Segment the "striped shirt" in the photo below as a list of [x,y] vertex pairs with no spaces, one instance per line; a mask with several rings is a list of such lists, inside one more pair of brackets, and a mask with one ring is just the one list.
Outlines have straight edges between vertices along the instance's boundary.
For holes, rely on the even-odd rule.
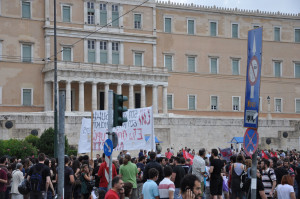
[[159,187],[159,194],[160,198],[169,198],[169,191],[171,191],[175,192],[175,186],[173,182],[168,178],[164,178],[160,183],[158,189]]
[[271,196],[270,195],[270,193],[272,189],[272,182],[275,181],[276,183],[276,176],[274,170],[270,168],[267,168],[269,169],[263,171],[262,174],[262,181],[264,186],[264,190],[267,197]]

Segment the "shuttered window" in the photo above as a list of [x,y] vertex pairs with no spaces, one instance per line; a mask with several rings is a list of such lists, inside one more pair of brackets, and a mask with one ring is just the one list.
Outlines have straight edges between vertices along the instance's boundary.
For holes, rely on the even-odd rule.
[[281,99],[275,99],[275,111],[278,112],[282,112]]
[[232,100],[233,106],[233,110],[235,111],[239,111],[240,109],[239,105],[240,103],[240,98],[238,97],[234,97],[232,98],[233,102]]
[[194,29],[194,20],[188,20],[188,34],[193,35],[195,34]]
[[141,20],[142,22],[141,18],[142,18],[141,14],[134,14],[134,28],[137,29],[141,29]]
[[280,41],[280,28],[279,27],[275,27],[274,30],[274,40],[276,41]]
[[189,102],[188,100],[189,103],[188,105],[189,107],[188,106],[189,110],[195,110],[196,108],[196,103],[195,105],[196,101],[196,97],[193,95],[189,95],[188,98]]
[[173,70],[172,55],[166,55],[164,56],[165,62],[165,68],[169,69],[168,70],[168,71],[172,71]]
[[211,74],[217,74],[218,72],[218,67],[217,69],[218,66],[217,65],[218,59],[216,58],[210,58],[210,68]]
[[88,62],[91,63],[95,63],[95,41],[93,40],[88,40]]
[[170,18],[166,18],[164,19],[165,23],[164,32],[169,33],[171,33],[171,25],[172,19]]
[[25,62],[32,62],[32,52],[31,54],[32,50],[32,45],[28,44],[22,44],[22,61]]
[[275,77],[281,77],[281,62],[274,62],[274,73]]
[[193,57],[189,56],[188,59],[188,72],[195,72],[195,57]]
[[210,22],[210,36],[217,36],[217,23],[215,22]]
[[63,61],[71,61],[71,48],[69,47],[63,47]]
[[107,23],[107,9],[106,4],[102,4],[101,2],[100,7],[100,24],[101,26],[105,26]]
[[173,108],[173,96],[171,95],[167,95],[167,106],[168,110],[174,109]]
[[70,6],[63,6],[63,22],[70,22],[71,20],[71,11],[70,13],[71,9]]
[[296,99],[295,101],[296,105],[295,104],[296,108],[296,113],[300,113],[300,99]]
[[233,59],[232,62],[232,74],[235,75],[239,75],[239,60],[235,59]]
[[137,52],[135,52],[134,55],[135,61],[134,65],[137,66],[142,66],[143,65],[142,62],[142,55],[144,54]]
[[100,63],[102,64],[106,64],[108,63],[107,60],[108,55],[107,50],[107,42],[105,41],[100,41]]
[[217,110],[218,108],[218,97],[216,96],[211,96],[211,110]]
[[112,26],[115,27],[119,27],[119,10],[118,5],[112,5]]
[[22,100],[22,105],[25,106],[31,106],[32,104],[32,90],[30,89],[22,89],[22,96],[23,94],[22,98],[23,102]]
[[238,38],[238,24],[232,24],[232,38]]
[[300,63],[295,63],[295,78],[300,78]]
[[295,42],[300,42],[300,29],[295,29]]
[[26,18],[30,19],[31,17],[31,11],[30,7],[31,9],[30,2],[28,2],[22,1],[22,18]]
[[117,64],[115,65],[119,64],[119,43],[117,42],[112,42],[112,64]]

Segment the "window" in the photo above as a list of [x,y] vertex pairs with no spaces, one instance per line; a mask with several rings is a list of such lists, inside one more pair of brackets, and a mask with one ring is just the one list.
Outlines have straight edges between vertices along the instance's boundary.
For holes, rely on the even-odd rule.
[[218,74],[218,58],[210,58],[210,73],[213,74]]
[[168,110],[174,109],[173,108],[173,96],[174,95],[171,94],[167,95],[167,106]]
[[88,40],[88,63],[95,63],[95,41],[93,40]]
[[295,42],[300,42],[300,29],[295,29]]
[[274,64],[274,76],[277,77],[281,77],[281,62],[279,61],[275,61]]
[[218,110],[218,97],[216,96],[211,96],[211,110]]
[[142,63],[143,59],[142,61],[143,55],[141,52],[135,52],[134,55],[134,66],[142,66],[143,65],[143,61]]
[[100,3],[100,25],[103,26],[107,25],[107,8],[106,4]]
[[32,45],[30,44],[22,44],[22,62],[32,62]]
[[195,67],[195,57],[191,56],[188,56],[188,72],[196,72]]
[[134,28],[137,29],[141,29],[141,24],[142,18],[141,14],[134,14]]
[[63,47],[62,55],[63,59],[63,61],[72,61],[72,57],[71,54],[72,52],[71,47]]
[[70,22],[71,20],[71,7],[69,6],[63,6],[62,11],[63,15],[62,19],[63,17],[63,22]]
[[119,43],[117,42],[112,42],[112,64],[119,64]]
[[172,19],[168,17],[167,17],[165,18],[164,19],[164,32],[169,33],[173,32],[172,31],[172,26],[171,22],[172,24]]
[[195,29],[194,24],[194,20],[189,19],[187,22],[188,24],[187,23],[188,29],[188,34],[193,35],[195,34],[195,30],[193,29]]
[[94,24],[95,22],[94,18],[95,14],[94,3],[92,2],[87,2],[88,14],[88,24]]
[[240,72],[239,67],[239,60],[237,59],[232,59],[232,75],[239,75]]
[[[300,99],[296,99],[295,102],[295,111],[296,113],[300,113]],[[1,90],[0,91],[0,96],[1,94]],[[1,103],[1,102],[0,100],[0,105]],[[0,99],[1,100],[1,96]],[[1,89],[1,86],[0,88]]]
[[217,36],[217,22],[210,22],[210,36]]
[[239,31],[238,28],[238,24],[232,24],[232,38],[238,38],[239,34],[238,35]]
[[196,96],[194,95],[189,95],[188,98],[188,109],[191,110],[196,110]]
[[112,26],[115,27],[119,27],[119,10],[118,5],[112,5]]
[[232,99],[233,111],[239,111],[240,109],[240,97],[232,97]]
[[22,18],[25,18],[30,19],[31,17],[31,4],[30,2],[22,1]]
[[275,112],[282,112],[282,100],[277,98],[275,98]]
[[300,78],[300,63],[295,63],[295,78]]
[[0,62],[2,59],[2,55],[3,57],[2,52],[2,41],[0,39]]
[[32,89],[22,89],[22,105],[25,106],[32,106]]
[[2,87],[0,87],[0,104],[2,104]]
[[173,69],[173,56],[171,55],[164,55],[164,65],[166,69],[167,67],[168,71],[172,71]]
[[109,63],[107,61],[108,54],[107,53],[107,41],[100,41],[100,62],[101,64],[105,64]]
[[274,27],[274,41],[280,41],[280,27]]

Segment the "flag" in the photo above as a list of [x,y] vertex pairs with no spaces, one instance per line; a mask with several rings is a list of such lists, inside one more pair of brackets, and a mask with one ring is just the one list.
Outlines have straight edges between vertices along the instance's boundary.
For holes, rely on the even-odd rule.
[[262,150],[262,159],[269,159],[269,158],[266,153]]
[[192,166],[193,162],[194,156],[187,152],[188,151],[183,150],[183,157],[186,159],[190,159],[190,163]]
[[273,157],[274,157],[276,156],[272,153],[274,152],[270,152],[270,156]]
[[221,154],[221,155],[225,161],[226,160],[228,163],[230,161],[230,157],[234,154],[232,154],[231,148],[227,148],[223,149],[219,148],[219,150]]

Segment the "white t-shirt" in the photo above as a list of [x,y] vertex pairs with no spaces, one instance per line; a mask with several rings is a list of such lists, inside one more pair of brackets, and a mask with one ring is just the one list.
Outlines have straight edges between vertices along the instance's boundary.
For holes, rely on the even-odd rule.
[[158,187],[159,191],[159,194],[160,198],[169,198],[169,191],[171,191],[175,192],[175,186],[173,182],[169,179],[168,178],[164,178],[160,183]]
[[291,199],[290,194],[290,193],[294,192],[294,190],[293,186],[287,184],[281,185],[283,184],[279,184],[276,188],[277,193],[278,197],[278,199]]

